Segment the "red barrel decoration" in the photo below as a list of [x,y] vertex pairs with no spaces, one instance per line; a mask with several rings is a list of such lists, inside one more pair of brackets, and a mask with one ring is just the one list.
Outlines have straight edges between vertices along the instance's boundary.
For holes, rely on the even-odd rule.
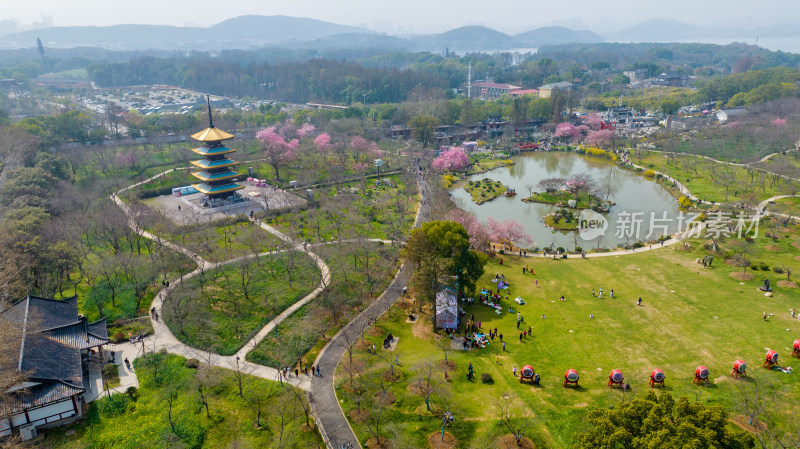
[[525,378],[533,378],[535,373],[533,368],[529,365],[526,365],[522,367],[521,372],[521,376]]
[[800,339],[796,339],[793,344],[793,348],[796,350],[800,350]]
[[708,378],[709,374],[709,370],[704,366],[698,366],[696,370],[696,377],[703,380]]
[[574,369],[568,369],[565,375],[565,379],[571,382],[575,382],[579,380],[579,376],[576,370]]
[[612,370],[609,376],[609,378],[612,382],[617,383],[621,383],[624,379],[624,377],[621,371],[617,369],[613,370]]
[[773,364],[777,363],[779,354],[775,350],[771,350],[767,352],[766,356],[766,360]]
[[659,369],[654,369],[651,374],[651,378],[656,382],[663,382],[665,378],[665,375],[663,371]]
[[747,364],[742,360],[736,360],[733,367],[736,372],[741,373],[745,373],[747,366]]

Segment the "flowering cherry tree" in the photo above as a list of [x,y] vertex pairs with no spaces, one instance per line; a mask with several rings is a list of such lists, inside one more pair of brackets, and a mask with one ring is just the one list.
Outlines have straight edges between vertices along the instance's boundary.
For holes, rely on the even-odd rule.
[[476,218],[472,215],[460,209],[454,209],[445,214],[445,220],[459,223],[466,229],[469,235],[470,244],[474,249],[483,250],[488,246],[491,239],[491,233],[488,226],[484,225]]
[[583,124],[589,127],[592,131],[597,131],[602,129],[603,122],[601,118],[598,114],[591,114],[583,117],[582,120]]
[[774,127],[779,128],[784,127],[787,123],[787,119],[783,118],[777,118],[773,120],[772,119],[771,123]]
[[[256,136],[263,146],[268,163],[272,166],[275,172],[276,179],[280,180],[279,169],[281,165],[296,160],[299,143],[298,139],[287,140],[287,138],[275,131],[276,127],[272,126],[258,132]],[[286,127],[282,127],[281,132],[286,132]]]
[[309,136],[314,132],[315,128],[314,124],[309,123],[305,123],[298,129],[297,129],[296,133],[299,138],[304,138]]
[[314,144],[317,148],[320,153],[326,153],[331,145],[331,139],[329,133],[320,133],[314,140]]
[[576,127],[570,123],[565,122],[557,125],[554,136],[557,139],[566,139],[573,140],[579,136],[580,136],[580,130]]
[[460,170],[467,167],[469,164],[469,158],[463,150],[456,148],[452,148],[441,153],[432,163],[432,168],[437,171],[454,170]]
[[591,146],[599,147],[604,148],[608,147],[611,143],[613,139],[614,134],[613,130],[609,129],[602,130],[594,131],[589,131],[585,139],[585,143]]
[[532,237],[528,234],[520,223],[512,219],[505,219],[501,221],[489,217],[487,221],[487,226],[491,232],[492,240],[505,244],[515,245],[521,247],[530,245],[534,243]]

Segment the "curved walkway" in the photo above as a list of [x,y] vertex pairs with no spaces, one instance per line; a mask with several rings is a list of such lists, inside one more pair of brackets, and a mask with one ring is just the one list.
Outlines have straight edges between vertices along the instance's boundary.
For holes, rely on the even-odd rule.
[[[320,352],[314,363],[321,370],[322,376],[312,378],[308,398],[318,427],[327,447],[335,449],[341,448],[343,444],[350,442],[356,447],[361,447],[341,407],[336,394],[334,382],[335,370],[348,347],[356,341],[360,335],[391,307],[400,296],[410,279],[410,275],[404,263],[386,290],[362,312],[340,330],[325,346]],[[415,228],[422,221],[426,221],[430,216],[430,205],[427,199],[428,188],[425,180],[418,174],[417,183],[422,198],[414,222]]]

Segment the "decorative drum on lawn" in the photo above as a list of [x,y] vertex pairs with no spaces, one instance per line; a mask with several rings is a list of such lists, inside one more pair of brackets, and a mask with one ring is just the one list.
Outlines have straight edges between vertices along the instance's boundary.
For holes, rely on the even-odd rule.
[[778,360],[779,355],[776,350],[771,350],[766,353],[764,365],[763,366],[769,369],[771,369],[773,365],[776,365]]
[[800,339],[796,339],[793,344],[793,351],[791,356],[794,357],[800,358]]
[[651,373],[649,385],[652,388],[657,384],[664,386],[665,375],[663,371],[659,369],[654,369]]
[[569,385],[574,385],[575,387],[579,387],[578,383],[579,379],[579,375],[575,369],[568,369],[565,374],[564,379],[564,383],[563,385],[565,389]]
[[734,362],[733,369],[731,375],[732,376],[736,378],[740,375],[747,377],[746,376],[746,371],[747,365],[744,360],[739,359],[741,360],[737,360]]
[[609,375],[609,377],[608,386],[611,387],[613,385],[617,385],[622,386],[622,383],[624,379],[624,375],[622,373],[619,369],[613,369]]
[[694,381],[692,382],[698,385],[702,382],[708,382],[709,372],[707,367],[701,365],[696,368]]
[[525,378],[533,378],[535,373],[533,368],[529,365],[526,365],[522,367],[521,372],[521,376]]

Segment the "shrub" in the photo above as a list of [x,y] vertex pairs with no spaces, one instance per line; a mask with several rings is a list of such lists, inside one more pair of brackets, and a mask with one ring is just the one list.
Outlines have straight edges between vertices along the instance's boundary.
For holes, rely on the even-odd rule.
[[758,270],[758,266],[756,262],[752,262],[750,265],[750,269],[753,270]]
[[556,250],[558,253],[562,253],[566,251],[565,250],[563,247],[560,247],[556,248]]
[[133,386],[129,386],[126,390],[125,394],[129,397],[135,402],[138,398],[138,391],[137,387]]
[[776,273],[777,274],[783,274],[784,272],[783,268],[778,266],[776,266],[772,268],[772,271]]
[[112,337],[112,343],[117,344],[119,344],[125,342],[126,338],[126,336],[121,332],[116,332]]
[[655,177],[656,174],[654,170],[650,169],[646,170],[645,170],[643,174],[647,177]]
[[505,250],[504,249],[500,249],[502,250],[499,250],[499,254],[505,254]]
[[752,243],[754,241],[752,237],[750,236],[745,236],[745,241],[749,243]]
[[185,363],[185,367],[195,369],[199,367],[200,366],[200,362],[198,359],[194,358],[188,358]]
[[576,252],[582,252],[582,247],[578,246],[576,246],[575,249]]
[[105,397],[98,401],[98,406],[100,414],[105,417],[111,417],[122,414],[126,411],[130,399],[127,395],[115,394],[108,397]]
[[706,250],[711,250],[712,246],[712,245],[707,243],[703,245],[703,248]]
[[481,378],[481,382],[485,384],[491,384],[493,383],[493,379],[490,373],[482,373],[480,377]]
[[768,264],[764,263],[761,263],[759,267],[760,267],[761,271],[769,271],[769,267]]
[[640,248],[644,246],[645,245],[641,242],[636,242],[633,244],[633,248]]

